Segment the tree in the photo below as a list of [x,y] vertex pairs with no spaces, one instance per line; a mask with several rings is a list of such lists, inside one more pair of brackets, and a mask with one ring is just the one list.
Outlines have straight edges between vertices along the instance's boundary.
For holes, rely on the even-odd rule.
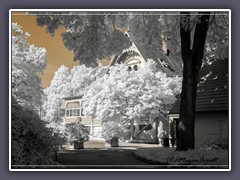
[[12,45],[11,53],[12,67],[12,91],[11,126],[11,158],[12,165],[52,165],[57,163],[52,160],[52,156],[53,146],[58,145],[64,140],[59,137],[53,137],[50,129],[46,127],[46,123],[41,119],[38,113],[41,107],[43,91],[42,91],[40,74],[42,74],[46,66],[46,52],[45,48],[39,48],[29,44],[28,41],[29,34],[22,31],[21,27],[16,23],[12,23]]
[[104,125],[104,122],[115,122],[119,124],[123,124],[127,122],[131,125],[131,139],[134,139],[134,124],[138,119],[143,118],[148,119],[152,123],[156,122],[157,117],[165,114],[176,100],[175,95],[180,92],[180,77],[168,77],[163,73],[159,71],[154,73],[153,67],[157,66],[153,61],[149,60],[147,69],[141,68],[136,71],[129,71],[127,65],[119,64],[111,67],[109,71],[109,75],[98,79],[90,85],[89,89],[83,97],[84,102],[83,104],[84,114],[100,120],[101,120]]
[[[114,16],[110,15],[113,13],[90,12],[92,13],[80,12],[37,12],[42,15],[37,16],[37,24],[40,26],[46,26],[46,31],[52,35],[54,35],[55,31],[60,27],[66,28],[66,32],[62,33],[62,39],[65,47],[74,53],[74,61],[78,61],[82,64],[87,66],[96,67],[98,64],[98,60],[111,57],[113,55],[120,54],[123,50],[131,45],[129,38],[125,36],[123,32],[118,28],[122,21],[118,20],[118,22]],[[121,19],[125,19],[127,17],[121,17]]]
[[191,49],[191,40],[190,17],[190,13],[185,13],[185,12],[181,14],[180,28],[181,40],[181,49],[183,64],[183,79],[181,96],[180,113],[180,118],[178,128],[177,150],[186,150],[195,148],[195,139],[194,135],[195,123],[195,118],[196,96],[197,87],[198,79],[198,74],[201,66],[204,53],[204,46],[208,28],[210,13],[206,13],[199,18],[200,22],[196,24],[194,36],[193,45]]
[[52,160],[52,153],[54,144],[56,139],[53,138],[52,133],[50,129],[46,128],[46,124],[40,119],[38,115],[34,110],[25,108],[19,105],[13,96],[12,98],[12,103],[11,134],[11,161],[12,165],[52,165],[57,163]]
[[29,34],[22,31],[21,27],[16,23],[12,23],[12,51],[11,49],[12,55],[12,94],[16,101],[23,106],[27,106],[35,110],[39,110],[41,106],[41,100],[43,92],[42,91],[40,74],[42,74],[46,66],[46,52],[45,48],[39,48],[33,45],[29,45],[28,40]]
[[96,79],[101,77],[106,73],[106,69],[104,66],[100,65],[94,68],[88,67],[84,66],[86,65],[82,65],[80,66],[76,66],[71,69],[70,75],[71,93],[70,92],[69,96],[83,96],[87,90],[90,84],[96,80]]
[[62,65],[55,73],[50,85],[47,89],[44,90],[45,98],[43,104],[44,115],[43,116],[45,121],[50,122],[49,126],[55,129],[55,130],[64,131],[64,126],[61,126],[63,122],[61,118],[60,109],[63,99],[63,98],[73,96],[83,96],[90,84],[98,78],[102,76],[106,71],[103,66],[99,66],[95,68],[89,68],[84,65],[76,66],[69,70],[66,66]]
[[[180,118],[178,128],[177,146],[177,150],[186,150],[195,148],[195,139],[194,135],[195,123],[196,94],[197,89],[198,77],[199,71],[202,65],[203,57],[204,57],[205,45],[208,29],[209,31],[210,12],[201,12],[201,14],[196,17],[197,22],[194,26],[194,33],[191,38],[191,21],[189,12],[182,12],[180,18],[180,25],[181,47],[181,51],[183,63],[183,77],[181,97],[180,112]],[[225,39],[224,36],[220,37]]]
[[55,74],[51,82],[50,87],[44,90],[44,95],[45,95],[43,103],[43,119],[47,122],[48,122],[50,127],[57,129],[61,131],[63,127],[59,126],[63,123],[62,122],[60,114],[60,108],[63,98],[69,96],[70,90],[71,92],[71,87],[69,82],[70,80],[70,74],[69,70],[66,66],[62,65],[55,73]]
[[165,12],[159,16],[150,17],[142,15],[141,17],[135,15],[132,20],[133,24],[132,31],[137,37],[141,37],[142,33],[138,29],[145,29],[142,26],[148,27],[143,40],[146,43],[150,44],[159,43],[158,39],[162,41],[161,48],[164,52],[165,55],[170,57],[174,60],[183,60],[183,76],[180,111],[180,119],[178,125],[177,150],[183,150],[194,149],[195,143],[194,131],[195,123],[196,90],[197,88],[198,74],[203,62],[204,63],[209,63],[217,59],[223,59],[228,57],[228,13],[224,12],[219,13],[215,12],[181,12],[179,17],[179,12],[175,12],[176,15],[168,15],[169,12]]

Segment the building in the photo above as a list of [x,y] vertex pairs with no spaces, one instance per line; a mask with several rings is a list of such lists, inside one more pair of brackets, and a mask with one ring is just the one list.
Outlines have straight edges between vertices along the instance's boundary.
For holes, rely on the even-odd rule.
[[125,34],[129,37],[132,43],[131,47],[125,50],[119,55],[114,56],[109,65],[110,66],[111,66],[117,63],[123,63],[129,66],[129,69],[137,70],[140,66],[146,68],[146,60],[151,59],[155,61],[158,69],[165,73],[169,76],[173,76],[177,75],[182,76],[182,63],[181,59],[172,59],[170,56],[169,52],[165,53],[164,51],[159,49],[159,47],[153,44],[143,43],[137,38],[133,37],[130,32],[126,32]]
[[99,137],[101,133],[101,122],[95,119],[94,119],[84,116],[83,111],[82,104],[82,100],[81,96],[75,96],[73,97],[68,97],[64,98],[61,106],[62,116],[64,123],[65,124],[72,123],[77,121],[80,122],[85,125],[89,132],[90,137]]
[[[122,63],[128,65],[129,70],[138,70],[139,67],[146,68],[146,63],[149,58],[155,61],[158,69],[167,74],[167,76],[182,76],[182,61],[179,59],[172,59],[169,54],[168,50],[164,51],[157,46],[153,44],[146,43],[142,43],[139,38],[133,37],[129,31],[124,34],[129,37],[132,43],[131,47],[125,50],[119,56],[114,56],[109,65],[109,67],[117,63]],[[162,116],[157,119],[160,121],[159,123],[153,120],[152,119],[144,118],[139,119],[138,121],[134,123],[134,138],[136,141],[153,143],[158,141],[158,133],[161,128],[165,129],[169,129],[169,121],[167,117]],[[130,125],[125,123],[125,130],[127,135],[126,139],[129,139],[130,129]],[[163,123],[161,127],[159,127],[159,124]]]
[[[229,108],[228,78],[228,60],[227,59],[223,60],[216,60],[209,64],[204,64],[199,73],[199,77],[197,90],[196,105],[195,128],[195,147],[198,148],[208,141],[218,141],[224,144],[228,144],[229,134]],[[178,122],[180,110],[180,98],[175,104],[171,110],[169,115],[171,120],[173,120],[176,130]],[[177,134],[174,135],[177,136]]]
[[[181,60],[173,60],[156,46],[147,44],[140,43],[138,39],[133,37],[128,31],[125,35],[129,37],[132,43],[131,47],[125,50],[119,55],[114,56],[110,62],[109,67],[117,63],[123,63],[129,66],[129,70],[138,70],[139,67],[147,68],[146,63],[147,59],[151,59],[155,61],[157,65],[157,67],[167,74],[168,76],[181,75],[182,69]],[[80,95],[75,97],[68,97],[64,98],[63,104],[61,108],[64,113],[64,124],[69,123],[77,121],[80,121],[88,127],[90,134],[94,137],[98,136],[101,132],[101,125],[99,121],[89,118],[85,117],[82,113],[81,100],[82,102]],[[154,121],[153,119],[143,118],[134,123],[134,139],[138,141],[147,142],[153,143],[158,141],[157,135],[157,131],[159,124]],[[128,122],[123,124],[124,130],[124,139],[130,139],[131,130],[131,126]],[[168,119],[165,117],[159,117],[159,120],[163,122],[163,127],[168,130],[169,123]]]
[[[195,130],[196,148],[200,147],[205,141],[218,138],[221,141],[228,140],[229,130],[228,89],[228,60],[218,60],[209,64],[205,64],[201,69],[199,75],[199,80],[197,92],[196,117]],[[173,76],[177,75],[182,76],[182,64],[180,59],[171,59],[168,52],[160,51],[158,47],[153,45],[138,43],[138,39],[134,39],[130,33],[126,31],[126,35],[132,40],[132,46],[124,51],[119,56],[114,56],[109,65],[109,67],[117,63],[123,63],[129,66],[129,70],[136,70],[140,67],[146,68],[146,63],[147,59],[153,59],[157,64],[157,68],[164,72],[169,76]],[[64,98],[63,108],[65,113],[64,122],[67,123],[73,122],[79,120],[89,128],[90,134],[94,137],[101,135],[101,124],[99,121],[86,117],[82,114],[81,97],[77,96],[75,97],[70,97]],[[147,142],[154,143],[152,142],[157,142],[157,138],[159,130],[159,124],[150,119],[143,118],[134,123],[134,136],[136,141]],[[169,117],[158,117],[165,129],[169,129],[167,136],[174,139],[177,135],[177,127],[180,110],[180,99],[177,100],[170,112]],[[124,124],[125,139],[129,139],[131,126],[127,123]]]

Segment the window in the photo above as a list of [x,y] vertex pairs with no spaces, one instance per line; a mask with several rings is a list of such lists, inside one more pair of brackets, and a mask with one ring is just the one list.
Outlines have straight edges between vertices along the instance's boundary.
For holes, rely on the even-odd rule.
[[81,116],[84,116],[83,109],[82,107],[81,110]]
[[151,130],[153,128],[151,124],[146,124],[148,125],[139,125],[139,130],[145,129],[144,130],[146,131]]
[[132,59],[130,60],[125,64],[128,65],[128,69],[129,71],[133,70],[137,71],[139,69],[141,62],[139,59]]
[[68,104],[67,102],[66,111],[66,117],[73,117],[80,116],[84,116],[83,112],[83,108],[81,107],[79,102],[69,102]]
[[66,111],[66,115],[67,117],[76,116],[80,116],[80,109],[67,109]]
[[70,116],[74,116],[73,115],[72,109],[68,110],[70,111]]
[[138,69],[138,65],[134,65],[133,68],[136,72]]

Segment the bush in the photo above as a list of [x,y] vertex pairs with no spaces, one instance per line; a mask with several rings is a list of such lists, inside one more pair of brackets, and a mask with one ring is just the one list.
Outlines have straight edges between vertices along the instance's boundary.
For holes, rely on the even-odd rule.
[[52,160],[51,155],[53,148],[54,140],[52,136],[51,131],[47,128],[46,128],[45,124],[34,111],[29,109],[25,109],[16,103],[13,97],[12,104],[12,109],[11,132],[11,161],[12,165],[45,165],[58,164]]
[[67,141],[71,143],[75,141],[78,142],[84,142],[89,140],[89,133],[85,125],[84,125],[79,122],[74,122],[76,123],[72,123],[66,124],[65,132],[66,134]]
[[223,150],[228,149],[228,138],[213,138],[215,139],[210,139],[203,144],[201,145],[200,149],[204,149],[209,150],[214,149],[218,150],[216,149],[221,149]]
[[110,122],[106,122],[102,124],[102,137],[108,142],[110,142],[113,137],[119,137],[117,138],[123,137],[123,130],[121,126],[122,125],[120,125],[117,123],[113,121],[108,121]]

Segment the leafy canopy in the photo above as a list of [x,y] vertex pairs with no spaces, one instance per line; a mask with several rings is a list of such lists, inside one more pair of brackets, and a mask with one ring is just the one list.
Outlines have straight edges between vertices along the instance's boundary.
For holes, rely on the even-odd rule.
[[[169,11],[167,12],[160,11],[144,12],[140,11],[138,12],[38,12],[37,23],[40,26],[46,26],[46,31],[52,35],[60,27],[67,29],[62,35],[62,39],[65,47],[74,52],[74,61],[79,60],[80,63],[89,66],[96,67],[99,59],[108,58],[114,55],[118,55],[125,49],[131,46],[131,42],[128,37],[124,36],[124,31],[130,31],[135,40],[136,38],[140,45],[147,45],[158,48],[164,56],[168,56],[174,60],[181,60],[180,26],[180,20],[182,25],[190,24],[191,36],[194,36],[194,30],[199,21],[202,12],[191,12],[190,18],[180,19],[180,12]],[[205,60],[210,61],[214,58],[225,58],[228,54],[228,40],[229,36],[228,21],[228,12],[211,12],[205,50]]]
[[167,113],[170,109],[171,105],[175,102],[177,93],[180,93],[181,82],[181,78],[177,77],[168,77],[160,71],[153,72],[156,66],[155,61],[149,60],[147,64],[148,68],[141,68],[137,71],[129,71],[127,66],[123,64],[118,64],[114,66],[110,67],[109,74],[103,77],[98,79],[92,83],[83,97],[84,102],[83,104],[84,114],[93,118],[97,118],[103,122],[116,121],[123,119],[135,120],[144,117],[152,120],[162,114]]
[[41,84],[41,79],[38,75],[43,73],[46,66],[46,52],[45,48],[40,48],[35,46],[28,43],[28,37],[31,36],[27,33],[24,33],[21,28],[17,23],[12,23],[12,50],[11,48],[12,54],[12,94],[15,99],[19,103],[24,106],[28,106],[36,110],[40,108],[42,95],[43,94]]
[[44,114],[43,116],[44,120],[50,123],[49,126],[53,128],[61,131],[65,128],[60,125],[64,122],[61,118],[60,109],[63,99],[63,98],[73,96],[83,96],[87,90],[90,84],[103,75],[106,71],[103,66],[99,66],[95,68],[89,68],[84,65],[76,66],[69,70],[66,66],[62,65],[55,73],[50,85],[44,92],[45,97],[43,103],[43,108]]

